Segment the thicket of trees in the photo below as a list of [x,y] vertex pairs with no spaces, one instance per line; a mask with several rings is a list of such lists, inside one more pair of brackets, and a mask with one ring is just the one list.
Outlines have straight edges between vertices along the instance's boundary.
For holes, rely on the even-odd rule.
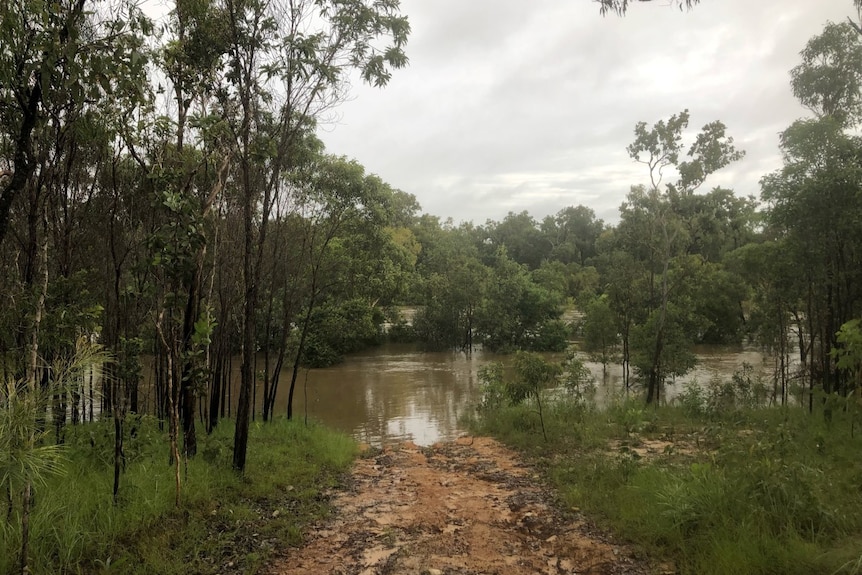
[[[127,413],[153,412],[168,427],[180,503],[182,458],[195,456],[199,407],[210,431],[226,413],[225,400],[232,401],[236,424],[233,467],[244,470],[256,376],[263,371],[266,397],[274,396],[281,364],[329,360],[376,336],[375,309],[395,294],[399,268],[409,260],[396,241],[398,222],[412,202],[350,160],[328,155],[314,134],[316,118],[343,98],[351,73],[378,87],[408,61],[403,50],[410,28],[396,1],[176,0],[157,28],[134,1],[119,0],[15,1],[0,5],[0,277],[4,304],[0,313],[0,368],[3,378],[3,440],[21,457],[4,455],[0,482],[10,517],[14,509],[22,516],[22,571],[26,571],[28,518],[32,481],[39,471],[31,459],[50,420],[60,445],[66,423],[113,417],[116,440],[114,496],[119,491]],[[98,375],[92,365],[70,372],[56,369],[61,364],[77,365],[97,345],[113,358]],[[153,395],[140,388],[144,357],[152,357],[156,378]],[[230,398],[230,364],[240,356],[241,378],[238,397]],[[271,418],[275,408],[270,399],[262,416]]]
[[[0,310],[0,368],[4,384],[0,401],[7,422],[27,413],[4,438],[11,453],[31,453],[49,428],[60,445],[66,425],[111,417],[115,432],[115,498],[120,486],[127,413],[153,412],[168,428],[180,499],[180,460],[195,455],[198,424],[210,432],[224,416],[237,417],[233,466],[244,470],[250,421],[259,403],[264,421],[291,408],[300,366],[328,366],[350,352],[381,341],[383,319],[398,321],[394,305],[417,306],[412,329],[395,329],[433,348],[563,350],[571,334],[560,314],[571,301],[583,312],[584,345],[605,364],[620,358],[627,383],[643,382],[647,401],[658,400],[664,381],[691,369],[691,344],[755,341],[775,351],[779,400],[786,401],[793,377],[811,392],[850,394],[862,369],[858,321],[862,308],[862,248],[860,190],[862,186],[862,78],[860,34],[849,24],[831,24],[809,43],[792,75],[792,91],[815,115],[792,124],[781,137],[784,168],[763,178],[763,205],[722,188],[701,192],[709,176],[742,156],[720,122],[709,123],[688,143],[688,111],[637,128],[628,154],[645,165],[645,184],[631,187],[616,225],[607,225],[587,206],[566,207],[538,222],[526,211],[480,225],[445,222],[421,212],[414,196],[392,188],[352,160],[328,155],[315,135],[315,120],[343,97],[351,72],[380,87],[407,61],[403,50],[410,28],[396,1],[176,0],[159,30],[132,1],[17,0],[0,4],[0,279],[5,304]],[[3,466],[24,471],[0,475],[8,509],[29,510],[33,468],[7,458]],[[80,362],[98,345],[113,358],[100,374]],[[145,358],[152,358],[153,393],[141,385]],[[241,364],[238,397],[232,397],[231,373],[235,360]],[[288,389],[288,405],[276,405],[277,390]],[[626,2],[602,2],[610,10],[625,9]],[[791,373],[792,354],[803,370]]]

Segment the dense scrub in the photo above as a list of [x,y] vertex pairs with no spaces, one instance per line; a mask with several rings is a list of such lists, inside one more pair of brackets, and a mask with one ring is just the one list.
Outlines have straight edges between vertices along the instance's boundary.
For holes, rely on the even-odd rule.
[[[199,456],[183,464],[183,499],[179,508],[174,507],[174,466],[169,465],[165,439],[152,418],[139,418],[134,423],[134,438],[126,446],[126,465],[118,504],[112,504],[113,450],[112,428],[100,423],[70,427],[61,474],[34,488],[35,504],[31,516],[30,569],[33,574],[72,573],[115,573],[119,574],[254,573],[277,548],[301,542],[303,526],[327,512],[326,489],[335,485],[356,454],[356,444],[349,438],[317,426],[279,420],[251,429],[251,439],[256,442],[243,477],[230,468],[233,427],[226,420],[213,435],[202,438]],[[20,548],[20,520],[0,522],[0,573],[14,572]]]

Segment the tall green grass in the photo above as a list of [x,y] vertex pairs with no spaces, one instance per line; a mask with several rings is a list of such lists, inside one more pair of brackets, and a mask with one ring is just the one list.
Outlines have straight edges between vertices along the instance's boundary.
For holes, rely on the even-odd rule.
[[[849,414],[837,411],[829,424],[822,413],[809,414],[800,407],[777,408],[725,405],[691,410],[692,404],[647,409],[640,401],[621,400],[604,411],[568,405],[564,398],[549,410],[545,420],[549,441],[544,441],[529,405],[481,411],[473,423],[477,431],[492,434],[541,462],[564,505],[582,509],[623,538],[639,545],[657,560],[673,560],[681,573],[702,575],[747,574],[862,574],[862,438],[853,433]],[[646,457],[638,455],[638,447],[659,438],[669,446]]]
[[[280,420],[252,426],[246,473],[240,476],[231,469],[232,423],[224,420],[213,435],[199,437],[199,454],[184,467],[181,508],[174,508],[174,468],[169,465],[167,440],[152,419],[144,418],[130,423],[135,435],[126,442],[126,470],[121,479],[120,500],[115,506],[112,500],[112,425],[94,424],[71,427],[67,436],[65,472],[36,490],[31,525],[31,572],[36,575],[53,573],[160,574],[217,573],[229,566],[235,571],[253,574],[277,548],[300,542],[303,526],[328,512],[325,491],[337,483],[356,455],[356,444],[349,438],[318,426]],[[12,573],[15,568],[20,538],[17,517],[0,525],[0,573]]]

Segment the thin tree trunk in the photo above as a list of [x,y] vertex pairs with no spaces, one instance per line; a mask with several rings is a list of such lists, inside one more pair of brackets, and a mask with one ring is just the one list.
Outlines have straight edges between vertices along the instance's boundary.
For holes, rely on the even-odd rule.
[[21,575],[26,575],[30,574],[28,556],[29,551],[30,521],[30,508],[32,493],[32,485],[29,479],[25,483],[22,500],[22,514],[21,523],[22,537],[20,562],[21,570]]
[[314,304],[315,298],[313,294],[304,319],[297,351],[294,361],[289,390],[287,406],[287,419],[291,421],[293,413],[293,400],[296,382],[299,368],[309,326],[310,326],[310,319]]
[[113,504],[117,506],[120,483],[120,477],[124,459],[123,446],[124,434],[123,427],[123,418],[118,407],[114,407],[114,432],[115,436],[114,447],[114,471],[113,494]]
[[[41,288],[34,315],[28,361],[27,378],[27,391],[35,401],[37,392],[39,334],[47,293],[49,276],[48,269],[48,253],[47,230],[42,234],[40,263],[42,275]],[[21,525],[22,532],[21,555],[21,574],[25,575],[29,574],[29,538],[30,516],[32,496],[32,486],[31,479],[27,477],[23,491]],[[32,450],[35,446],[35,439],[36,421],[30,431],[28,439],[28,449]],[[42,220],[47,228],[45,215]]]

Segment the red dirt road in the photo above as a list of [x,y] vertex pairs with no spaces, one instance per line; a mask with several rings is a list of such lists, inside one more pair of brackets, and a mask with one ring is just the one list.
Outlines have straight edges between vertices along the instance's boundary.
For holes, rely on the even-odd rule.
[[645,575],[651,571],[632,557],[628,548],[611,543],[574,512],[563,512],[553,506],[535,471],[520,461],[516,454],[492,439],[476,437],[424,448],[407,443],[358,459],[347,489],[334,495],[334,516],[308,535],[305,547],[289,550],[271,571],[275,575],[517,575],[538,574]]

